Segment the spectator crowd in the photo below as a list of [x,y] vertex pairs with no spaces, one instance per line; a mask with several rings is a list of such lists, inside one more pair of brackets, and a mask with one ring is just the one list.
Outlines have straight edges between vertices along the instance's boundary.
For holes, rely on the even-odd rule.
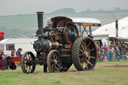
[[128,60],[128,45],[121,45],[119,44],[117,45],[113,46],[115,45],[110,45],[109,47],[105,45],[97,48],[98,50],[98,56],[97,60],[100,61],[119,61]]

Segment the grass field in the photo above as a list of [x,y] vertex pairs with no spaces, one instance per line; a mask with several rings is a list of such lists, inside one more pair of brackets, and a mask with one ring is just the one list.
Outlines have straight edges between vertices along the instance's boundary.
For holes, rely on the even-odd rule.
[[43,73],[42,71],[43,67],[41,66],[37,66],[36,71],[32,74],[26,74],[22,73],[20,66],[19,68],[18,66],[17,70],[11,71],[13,70],[4,71],[0,71],[0,85],[128,85],[128,61],[122,61],[118,62],[98,62],[94,70],[90,71],[76,71],[76,70],[73,65],[68,71],[69,72],[55,73]]

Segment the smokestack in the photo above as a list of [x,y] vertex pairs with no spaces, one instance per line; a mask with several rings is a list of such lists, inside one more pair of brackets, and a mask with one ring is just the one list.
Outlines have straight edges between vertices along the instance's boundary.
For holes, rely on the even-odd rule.
[[115,21],[116,33],[116,37],[118,37],[118,20]]
[[45,12],[37,12],[37,16],[38,24],[38,28],[37,33],[36,33],[38,37],[41,37],[43,34],[43,13]]

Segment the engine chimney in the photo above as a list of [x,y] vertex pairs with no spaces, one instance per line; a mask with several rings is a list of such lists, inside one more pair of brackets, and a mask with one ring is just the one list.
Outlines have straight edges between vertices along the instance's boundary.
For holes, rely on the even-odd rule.
[[43,35],[43,13],[45,12],[37,12],[37,16],[38,24],[38,29],[36,33],[36,34],[40,39]]

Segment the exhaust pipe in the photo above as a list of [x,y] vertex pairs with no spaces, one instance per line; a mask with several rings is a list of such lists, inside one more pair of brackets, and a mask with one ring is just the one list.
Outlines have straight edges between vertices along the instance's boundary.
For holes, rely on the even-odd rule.
[[37,17],[38,25],[38,29],[36,33],[36,34],[39,38],[43,37],[43,13],[45,12],[37,12]]

